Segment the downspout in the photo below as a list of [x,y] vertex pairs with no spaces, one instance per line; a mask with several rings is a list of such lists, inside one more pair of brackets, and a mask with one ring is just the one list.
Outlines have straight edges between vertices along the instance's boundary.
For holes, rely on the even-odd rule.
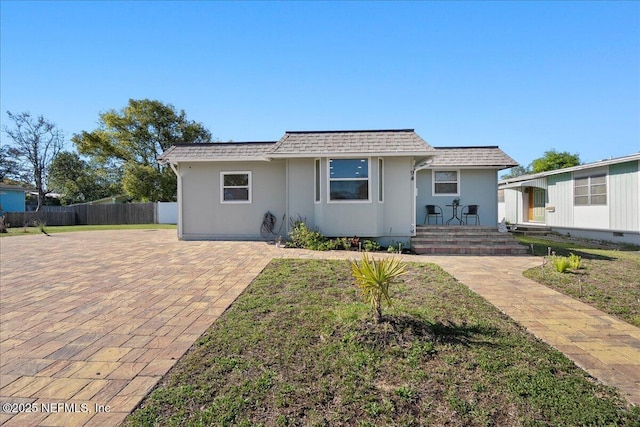
[[412,229],[411,231],[414,238],[417,234],[417,222],[416,211],[417,199],[418,193],[417,195],[416,163],[415,158],[414,160],[411,172],[411,180],[413,183],[413,187],[412,210],[412,223],[411,225]]
[[182,221],[183,215],[182,192],[182,177],[179,173],[177,166],[173,163],[169,162],[171,168],[177,177],[177,205],[178,209],[177,228],[178,239],[182,241],[183,235],[183,228]]
[[288,219],[290,218],[289,213],[289,190],[290,192],[289,183],[289,159],[286,159],[285,164],[285,218],[282,220],[286,221],[285,236],[289,236],[289,223]]

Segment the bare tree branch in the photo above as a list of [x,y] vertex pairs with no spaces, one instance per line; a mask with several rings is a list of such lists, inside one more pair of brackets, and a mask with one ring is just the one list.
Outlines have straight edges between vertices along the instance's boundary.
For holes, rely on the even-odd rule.
[[38,192],[38,203],[37,212],[41,209],[46,195],[50,192],[46,186],[49,166],[63,146],[64,140],[62,133],[54,123],[48,121],[42,116],[35,117],[27,112],[15,114],[7,110],[7,115],[13,122],[13,127],[4,126],[3,130],[13,143],[12,152],[28,173],[30,179]]

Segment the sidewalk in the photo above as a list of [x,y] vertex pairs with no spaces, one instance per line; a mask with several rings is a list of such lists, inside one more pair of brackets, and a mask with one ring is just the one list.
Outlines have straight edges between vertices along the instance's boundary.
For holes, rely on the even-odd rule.
[[486,299],[533,334],[562,352],[584,370],[605,384],[617,387],[628,401],[640,406],[640,329],[604,313],[599,310],[524,277],[522,271],[540,265],[540,259],[531,257],[438,257],[425,257],[425,261],[436,263],[471,289]]

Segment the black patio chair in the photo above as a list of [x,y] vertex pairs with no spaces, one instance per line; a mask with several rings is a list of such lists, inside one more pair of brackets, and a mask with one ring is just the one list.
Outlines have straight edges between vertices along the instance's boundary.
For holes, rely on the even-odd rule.
[[437,225],[438,217],[440,217],[442,225],[444,223],[443,216],[443,212],[441,208],[439,206],[435,205],[426,205],[425,207],[426,211],[424,223],[429,225],[429,219],[431,216],[435,216],[436,221],[436,225]]
[[468,206],[464,206],[462,210],[461,215],[466,225],[467,224],[468,225],[469,216],[470,217],[475,217],[475,225],[479,225],[479,217],[478,213],[479,205],[466,205]]

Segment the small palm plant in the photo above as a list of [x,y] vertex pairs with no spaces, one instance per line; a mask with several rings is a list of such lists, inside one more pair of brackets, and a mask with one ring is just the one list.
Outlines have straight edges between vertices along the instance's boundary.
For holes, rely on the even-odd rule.
[[370,304],[373,310],[374,322],[378,324],[382,317],[382,304],[383,300],[390,306],[392,303],[389,292],[390,285],[398,282],[398,277],[406,273],[406,265],[399,260],[394,258],[378,259],[371,258],[364,252],[361,262],[351,261],[351,267],[352,273],[357,285],[361,292],[365,301]]

